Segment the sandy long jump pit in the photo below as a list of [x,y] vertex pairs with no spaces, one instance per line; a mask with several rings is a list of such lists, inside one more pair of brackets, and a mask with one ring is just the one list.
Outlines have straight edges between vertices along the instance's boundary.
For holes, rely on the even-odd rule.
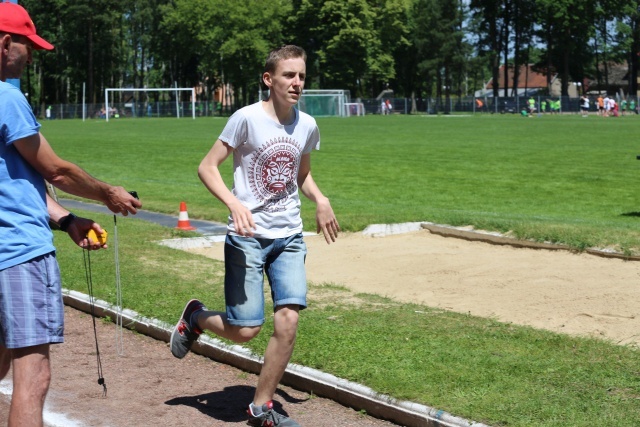
[[[562,250],[533,249],[493,244],[437,235],[425,229],[407,233],[374,237],[360,233],[342,233],[336,242],[328,246],[321,235],[304,237],[308,247],[307,272],[310,282],[343,285],[356,292],[372,293],[402,301],[430,306],[568,334],[600,337],[619,344],[640,345],[640,261],[630,261]],[[223,259],[223,243],[214,243],[209,247],[187,249],[215,259]]]

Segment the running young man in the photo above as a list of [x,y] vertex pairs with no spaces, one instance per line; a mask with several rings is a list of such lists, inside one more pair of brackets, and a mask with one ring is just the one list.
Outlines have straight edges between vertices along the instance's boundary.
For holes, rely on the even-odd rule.
[[[188,302],[171,336],[171,351],[175,357],[183,358],[204,329],[239,343],[250,341],[259,333],[265,320],[264,308],[263,275],[267,275],[271,289],[274,311],[274,330],[267,347],[253,402],[248,405],[249,425],[294,427],[299,425],[289,418],[274,411],[272,399],[293,352],[300,310],[306,308],[306,275],[304,266],[306,246],[303,240],[298,190],[316,204],[317,233],[322,231],[327,243],[334,242],[338,236],[339,226],[328,198],[323,195],[311,176],[311,151],[319,148],[320,140],[318,127],[312,117],[295,109],[303,90],[306,74],[306,54],[301,47],[287,45],[274,50],[267,57],[262,80],[270,91],[269,99],[243,108],[231,116],[219,138],[198,167],[199,177],[210,192],[228,207],[230,212],[225,247],[225,288],[226,312],[209,311],[198,299]],[[229,190],[223,181],[218,167],[233,153],[234,175],[233,191]]]

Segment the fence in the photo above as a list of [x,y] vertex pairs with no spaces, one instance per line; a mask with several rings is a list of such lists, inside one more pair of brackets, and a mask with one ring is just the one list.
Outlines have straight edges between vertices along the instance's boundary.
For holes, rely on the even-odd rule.
[[[453,98],[446,100],[415,98],[388,98],[392,106],[391,114],[472,114],[481,113],[504,114],[517,114],[527,109],[529,97],[487,97],[477,98],[473,97]],[[165,101],[163,102],[135,103],[122,103],[110,104],[110,118],[177,117],[179,108],[179,117],[192,118],[192,102],[185,102]],[[84,114],[82,104],[58,104],[50,106],[50,119],[105,119],[104,104],[86,104]],[[560,97],[534,96],[536,111],[544,113],[580,113],[580,98]],[[196,117],[228,116],[239,107],[224,106],[215,102],[195,102]],[[373,99],[357,99],[356,101],[364,105],[365,114],[382,114],[381,100]],[[627,98],[627,112],[638,113],[638,97]],[[590,96],[590,112],[597,112],[596,97]],[[47,115],[39,108],[34,108],[35,115],[43,118]],[[557,110],[552,110],[552,101],[557,105]],[[621,104],[621,99],[616,98],[617,103]],[[476,100],[483,102],[480,107]]]
[[[392,113],[407,114],[453,114],[468,113],[519,114],[528,108],[530,96],[520,96],[516,97],[475,97],[451,98],[442,100],[417,98],[413,100],[409,98],[389,98],[392,105]],[[555,97],[536,95],[534,98],[536,111],[543,113],[579,113],[581,109],[581,101],[579,97]],[[366,114],[382,114],[381,100],[371,99],[360,99],[365,106]],[[627,102],[627,110],[638,114],[638,97],[628,97]],[[590,105],[589,112],[597,112],[596,96],[589,96]],[[616,101],[620,105],[622,100],[617,96]],[[482,106],[476,101],[481,101]]]
[[[165,102],[125,103],[109,103],[109,118],[174,117],[192,117],[192,102],[187,102],[163,101]],[[105,104],[85,104],[83,110],[83,104],[55,104],[45,108],[51,110],[49,115],[39,107],[32,108],[37,117],[46,117],[52,119],[106,119]],[[196,117],[223,115],[227,116],[235,110],[215,102],[195,102]]]

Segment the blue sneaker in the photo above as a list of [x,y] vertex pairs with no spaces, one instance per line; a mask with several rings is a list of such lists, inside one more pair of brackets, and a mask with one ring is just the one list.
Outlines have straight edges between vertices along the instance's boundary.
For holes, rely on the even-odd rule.
[[291,419],[283,415],[278,413],[274,410],[272,401],[269,401],[262,406],[263,411],[261,414],[255,415],[253,413],[250,405],[247,411],[249,416],[248,425],[262,427],[301,427],[300,425]]
[[186,305],[180,319],[176,325],[171,335],[170,344],[172,354],[177,358],[183,358],[189,351],[193,343],[198,339],[202,332],[203,331],[196,326],[191,326],[191,317],[194,312],[205,310],[207,309],[198,299],[191,299]]

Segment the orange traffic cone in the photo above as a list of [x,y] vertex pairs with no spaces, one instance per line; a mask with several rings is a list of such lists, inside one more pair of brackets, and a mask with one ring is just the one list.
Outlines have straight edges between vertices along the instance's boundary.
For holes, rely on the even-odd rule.
[[187,230],[195,230],[196,228],[191,226],[190,223],[185,202],[181,202],[180,205],[180,209],[178,223],[176,229]]

